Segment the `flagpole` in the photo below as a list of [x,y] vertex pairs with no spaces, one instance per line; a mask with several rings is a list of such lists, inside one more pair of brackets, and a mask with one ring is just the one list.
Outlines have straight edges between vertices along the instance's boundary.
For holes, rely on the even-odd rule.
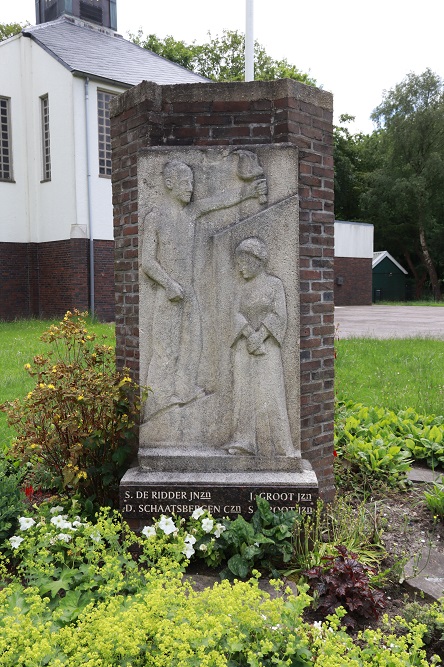
[[253,23],[253,6],[254,0],[246,0],[246,19],[245,42],[245,81],[254,81],[254,46]]

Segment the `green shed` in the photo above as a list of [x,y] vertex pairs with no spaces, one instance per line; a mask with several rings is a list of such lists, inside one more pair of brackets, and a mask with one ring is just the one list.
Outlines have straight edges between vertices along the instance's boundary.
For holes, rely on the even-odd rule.
[[386,251],[380,251],[373,254],[372,269],[372,298],[373,302],[382,301],[406,301],[406,279],[408,272]]

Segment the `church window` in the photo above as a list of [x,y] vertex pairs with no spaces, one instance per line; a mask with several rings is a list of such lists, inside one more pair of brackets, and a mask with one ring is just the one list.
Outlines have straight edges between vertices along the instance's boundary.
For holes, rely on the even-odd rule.
[[97,90],[98,117],[98,139],[99,161],[99,176],[111,177],[111,147],[110,124],[110,102],[117,95],[103,91]]
[[42,139],[42,180],[45,181],[51,180],[51,166],[50,143],[49,113],[49,102],[48,95],[40,97],[41,107],[41,117]]
[[10,111],[10,98],[0,97],[0,176],[0,180],[13,181],[12,165],[11,142]]

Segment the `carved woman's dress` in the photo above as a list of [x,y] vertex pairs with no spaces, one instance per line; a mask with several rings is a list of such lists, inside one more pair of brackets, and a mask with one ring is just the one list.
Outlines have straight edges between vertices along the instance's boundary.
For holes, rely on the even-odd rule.
[[[232,345],[233,381],[233,435],[230,443],[226,448],[230,453],[239,454],[248,453],[266,457],[278,455],[295,456],[295,451],[292,442],[287,411],[281,348],[287,325],[286,299],[283,285],[280,279],[264,271],[242,285],[239,301],[234,320],[234,339]],[[248,336],[245,332],[258,331],[262,325],[266,328],[268,336],[254,352],[249,352]]]

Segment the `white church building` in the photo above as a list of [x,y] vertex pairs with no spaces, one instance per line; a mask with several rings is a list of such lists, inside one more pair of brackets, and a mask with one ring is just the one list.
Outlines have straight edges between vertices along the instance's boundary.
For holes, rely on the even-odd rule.
[[116,33],[116,0],[36,0],[36,25],[24,28],[20,34],[0,43],[0,319],[7,320],[22,317],[57,316],[74,307],[93,310],[102,319],[114,319],[114,275],[111,177],[111,153],[109,108],[112,98],[132,86],[146,80],[161,84],[202,82],[207,80],[126,40]]

